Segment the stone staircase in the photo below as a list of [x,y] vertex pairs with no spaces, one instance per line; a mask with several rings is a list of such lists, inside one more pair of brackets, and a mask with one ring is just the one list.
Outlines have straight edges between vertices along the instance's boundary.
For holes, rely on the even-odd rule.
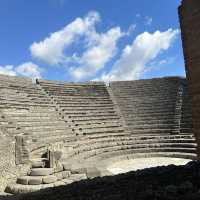
[[63,185],[66,185],[76,181],[82,180],[87,178],[85,173],[73,174],[69,171],[65,169],[64,165],[58,169],[59,168],[50,168],[46,167],[49,160],[45,159],[33,159],[31,164],[31,168],[27,174],[28,175],[18,177],[16,182],[9,184],[6,189],[6,192],[14,194],[23,193],[33,192],[38,190],[50,188]]

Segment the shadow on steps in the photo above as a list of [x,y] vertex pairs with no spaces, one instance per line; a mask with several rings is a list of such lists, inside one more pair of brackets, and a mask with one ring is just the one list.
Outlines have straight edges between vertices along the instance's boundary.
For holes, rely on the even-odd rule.
[[1,196],[0,199],[5,200],[195,200],[200,199],[200,161],[192,161],[187,164],[182,166],[170,165],[166,167],[157,167],[140,170],[135,171],[117,175],[113,176],[99,177],[92,179],[83,180],[78,182],[73,183],[65,186],[61,186],[54,188],[42,190],[38,192],[31,193],[18,195],[8,196]]

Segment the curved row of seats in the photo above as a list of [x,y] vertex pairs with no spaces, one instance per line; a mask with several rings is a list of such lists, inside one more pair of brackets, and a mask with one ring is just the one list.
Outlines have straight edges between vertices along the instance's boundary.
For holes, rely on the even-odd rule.
[[[164,152],[178,152],[183,156],[185,153],[185,156],[191,155],[191,159],[196,157],[196,142],[192,132],[192,126],[191,105],[187,90],[185,79],[177,77],[170,77],[168,78],[159,78],[147,80],[112,82],[110,86],[124,118],[127,126],[126,127],[131,133],[133,137],[146,137],[146,140],[142,143],[146,151],[150,153],[155,151]],[[159,137],[159,139],[154,141],[153,148],[149,146],[152,136]],[[190,142],[188,144],[188,137],[190,138]]]
[[54,100],[59,107],[61,111],[71,124],[75,133],[78,135],[85,135],[85,136],[93,134],[112,133],[124,133],[124,129],[121,122],[120,117],[117,113],[114,106],[112,100],[109,95],[105,85],[102,83],[56,83],[49,81],[40,81],[41,86]]
[[0,76],[0,107],[1,121],[5,121],[3,125],[11,137],[18,135],[25,135],[30,136],[29,150],[33,157],[35,152],[36,151],[38,155],[34,155],[40,157],[42,152],[36,150],[42,148],[46,149],[47,144],[64,139],[72,136],[72,132],[70,128],[68,128],[64,120],[60,117],[58,112],[56,112],[56,106],[52,103],[50,98],[45,94],[42,91],[36,84],[32,83],[31,79],[25,78],[14,77],[4,76]]
[[[131,152],[135,154],[142,154],[161,153],[168,156],[196,159],[196,144],[195,139],[192,133],[190,103],[188,102],[187,89],[183,78],[167,78],[147,80],[116,82],[112,82],[110,86],[114,96],[110,95],[106,86],[102,83],[97,82],[93,83],[71,83],[48,81],[40,80],[39,84],[55,102],[68,120],[72,125],[74,132],[77,136],[77,140],[71,143],[71,150],[68,148],[70,144],[66,143],[67,154],[63,156],[63,160],[79,161],[86,160],[100,160],[104,158],[108,158],[113,156],[113,154],[120,155],[126,154]],[[116,110],[115,99],[121,111],[121,115]],[[125,125],[123,122],[122,115],[125,121]]]

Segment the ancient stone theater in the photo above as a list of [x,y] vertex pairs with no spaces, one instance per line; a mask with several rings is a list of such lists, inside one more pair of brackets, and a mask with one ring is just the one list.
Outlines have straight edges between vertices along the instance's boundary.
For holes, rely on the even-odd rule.
[[111,164],[129,159],[160,157],[191,159],[196,159],[196,145],[192,129],[191,103],[188,94],[186,79],[177,77],[160,78],[145,80],[111,82],[108,87],[103,82],[72,83],[42,80],[37,80],[34,84],[31,79],[5,76],[0,76],[0,89],[1,107],[0,112],[1,136],[1,167],[1,189],[11,193],[27,192],[64,184],[72,181],[99,176],[111,175],[113,170],[109,170]]
[[34,81],[28,78],[4,76],[0,74],[0,191],[13,194],[32,192],[54,187],[70,184],[77,181],[113,175],[140,168],[139,163],[144,162],[148,168],[154,165],[153,161],[161,164],[184,164],[191,160],[197,160],[199,151],[197,145],[200,139],[199,132],[199,99],[200,89],[199,85],[200,75],[199,63],[200,53],[199,49],[200,41],[200,30],[199,26],[200,16],[200,0],[184,0],[179,9],[187,74],[187,78],[181,77],[169,77],[130,81],[118,81],[107,84],[100,82],[92,82],[78,83],[38,79]]

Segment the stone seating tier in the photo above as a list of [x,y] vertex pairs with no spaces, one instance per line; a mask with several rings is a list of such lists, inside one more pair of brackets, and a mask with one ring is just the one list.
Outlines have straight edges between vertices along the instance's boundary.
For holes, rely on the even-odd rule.
[[42,90],[29,79],[25,79],[16,77],[15,79],[8,77],[0,76],[0,98],[1,100],[0,105],[1,109],[1,113],[5,120],[9,121],[9,125],[4,125],[10,134],[10,136],[15,136],[19,134],[29,136],[29,142],[32,142],[29,145],[29,151],[32,152],[32,146],[35,149],[40,148],[40,146],[65,139],[72,135],[72,132],[63,119],[56,110],[56,106],[52,103],[51,98],[44,94]]
[[[64,83],[55,85],[55,83],[50,81],[48,83],[42,80],[39,81],[41,86],[47,93],[51,98],[53,98],[56,103],[59,107],[64,116],[68,119],[73,123],[73,129],[75,133],[78,129],[84,135],[90,134],[107,133],[111,132],[116,133],[124,132],[120,118],[117,113],[115,109],[114,104],[109,94],[105,85],[101,83],[95,83],[83,84],[77,83],[72,84]],[[109,120],[109,123],[103,123],[102,119],[103,121]],[[88,124],[87,122],[91,122]]]

